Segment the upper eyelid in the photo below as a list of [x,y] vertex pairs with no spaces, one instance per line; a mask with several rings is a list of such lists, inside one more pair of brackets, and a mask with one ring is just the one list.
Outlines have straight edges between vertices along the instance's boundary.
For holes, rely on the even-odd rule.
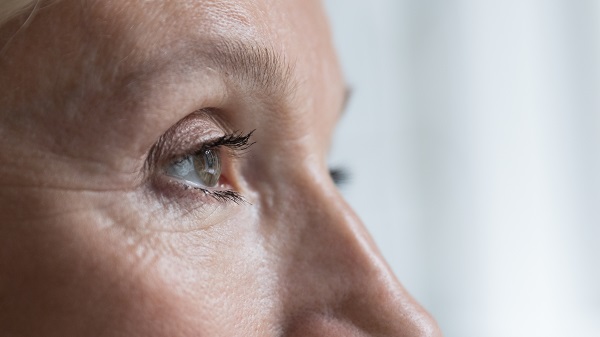
[[217,149],[224,146],[234,150],[231,154],[235,156],[243,154],[242,152],[251,147],[256,142],[250,142],[250,139],[255,130],[252,131],[244,135],[244,134],[238,131],[232,133],[228,133],[215,138],[206,140],[201,142],[196,146],[186,150],[168,153],[170,151],[169,146],[166,146],[166,137],[171,136],[167,133],[162,135],[149,152],[145,165],[145,170],[150,173],[164,168],[163,166],[168,165],[174,161],[187,155],[197,154],[206,149]]
[[161,135],[148,151],[144,165],[144,176],[149,177],[160,172],[173,161],[185,156],[198,153],[203,149],[225,146],[235,151],[225,151],[225,153],[236,157],[253,144],[248,141],[255,130],[245,134],[231,127],[217,108],[202,108],[191,113],[173,125]]
[[159,137],[149,150],[144,165],[144,171],[148,174],[154,172],[159,168],[174,160],[187,154],[191,154],[195,151],[199,151],[204,147],[212,143],[222,135],[221,129],[213,124],[201,119],[199,123],[195,122],[191,115],[175,124]]

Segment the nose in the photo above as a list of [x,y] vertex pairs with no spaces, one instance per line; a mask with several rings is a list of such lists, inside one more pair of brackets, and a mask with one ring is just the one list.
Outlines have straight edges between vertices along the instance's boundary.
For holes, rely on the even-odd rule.
[[285,297],[285,336],[442,336],[439,329],[431,317],[401,286],[381,256],[360,220],[345,202],[334,185],[328,181],[320,182],[313,180],[301,183],[287,199],[292,207],[287,207],[286,222],[290,228],[285,250],[286,267],[282,272],[282,286]]

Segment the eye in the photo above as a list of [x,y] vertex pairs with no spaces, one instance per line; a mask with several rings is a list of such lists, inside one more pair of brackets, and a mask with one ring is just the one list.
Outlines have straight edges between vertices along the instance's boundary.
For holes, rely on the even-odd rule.
[[334,183],[339,187],[343,186],[349,182],[350,178],[350,174],[348,170],[346,168],[342,167],[334,167],[336,168],[331,168],[329,171],[331,177]]
[[[231,183],[230,176],[236,174],[231,163],[241,159],[242,155],[254,144],[250,139],[253,131],[245,135],[238,132],[223,135],[215,139],[204,141],[186,154],[187,151],[176,150],[182,154],[161,165],[160,173],[155,182],[161,191],[176,191],[179,198],[200,197],[201,202],[207,201],[201,198],[208,196],[219,202],[232,202],[239,204],[247,202]],[[151,151],[148,157],[150,162],[149,167],[155,167],[152,163],[160,162],[160,156],[170,152],[177,152],[164,145],[166,141],[159,141]],[[183,139],[182,143],[193,143],[195,136],[189,131],[185,133],[192,135]],[[167,180],[159,179],[166,176]],[[174,180],[177,184],[173,185]]]
[[169,166],[166,171],[167,175],[182,181],[186,184],[198,188],[209,188],[216,187],[219,182],[221,174],[221,161],[218,149],[210,148],[205,148],[192,155],[188,155],[178,160]]

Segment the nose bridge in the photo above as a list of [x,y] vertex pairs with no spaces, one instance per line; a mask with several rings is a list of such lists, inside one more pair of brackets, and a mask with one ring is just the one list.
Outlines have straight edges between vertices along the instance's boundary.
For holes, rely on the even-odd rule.
[[327,183],[317,183],[313,180],[297,190],[296,205],[290,215],[294,217],[294,233],[286,276],[286,288],[295,312],[292,326],[302,328],[310,327],[326,329],[329,324],[351,325],[358,332],[387,336],[438,336],[437,328],[429,316],[406,292],[396,279],[381,256],[360,220],[343,199],[333,184]]

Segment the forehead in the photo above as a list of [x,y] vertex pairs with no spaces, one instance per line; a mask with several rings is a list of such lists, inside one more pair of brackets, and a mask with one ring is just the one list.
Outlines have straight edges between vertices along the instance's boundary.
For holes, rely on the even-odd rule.
[[252,45],[273,50],[275,54],[289,60],[301,72],[309,73],[317,67],[328,66],[326,75],[335,73],[338,69],[329,34],[327,21],[319,0],[175,0],[50,0],[43,3],[31,25],[28,18],[27,32],[20,32],[30,46],[29,53],[34,48],[51,49],[52,40],[62,40],[59,46],[65,57],[78,57],[85,53],[82,49],[89,49],[87,55],[108,54],[119,62],[119,66],[132,64],[156,55],[166,55],[183,47],[199,47],[207,49],[213,44],[226,41],[239,45]]
[[[340,74],[330,38],[327,21],[319,0],[223,0],[219,1],[195,0],[164,1],[156,0],[121,0],[117,1],[95,0],[85,2],[75,15],[85,18],[85,24],[88,28],[87,33],[94,35],[91,40],[106,44],[110,53],[119,53],[125,63],[140,63],[140,60],[160,60],[160,56],[164,56],[168,62],[173,60],[172,56],[186,57],[192,54],[220,54],[221,49],[215,51],[213,47],[227,45],[229,49],[262,49],[269,50],[274,58],[284,60],[294,68],[301,81],[323,81],[323,75],[340,80]],[[311,79],[316,73],[320,79]],[[231,46],[242,47],[247,48],[231,48]]]
[[179,0],[175,1],[163,0],[88,0],[76,5],[69,1],[63,0],[64,4],[89,19],[89,25],[104,33],[116,32],[135,35],[136,39],[145,36],[147,43],[168,40],[182,36],[208,39],[233,38],[268,43],[276,43],[283,47],[290,47],[299,44],[309,44],[315,46],[321,42],[319,36],[323,37],[323,30],[327,29],[326,22],[319,2],[314,0],[297,0],[287,1],[265,0],[226,0],[222,1],[200,0]]
[[[327,21],[318,0],[194,0],[54,0],[43,6],[24,33],[13,42],[9,50],[16,65],[6,70],[23,83],[31,83],[29,92],[48,99],[43,105],[56,105],[55,110],[94,114],[100,132],[103,125],[115,124],[125,113],[134,125],[147,125],[158,132],[183,117],[175,114],[188,114],[208,103],[219,103],[219,98],[211,101],[212,90],[221,84],[223,77],[232,77],[239,84],[245,80],[256,84],[269,77],[274,82],[293,82],[292,86],[264,86],[272,88],[293,87],[293,107],[279,110],[278,118],[297,122],[300,118],[308,128],[318,125],[334,125],[344,96],[344,85],[330,38]],[[197,100],[184,107],[181,102],[197,95],[209,97],[204,101]],[[289,90],[278,90],[278,96],[290,94]],[[143,148],[151,141],[145,138],[139,148]],[[153,106],[153,114],[148,113],[147,106]],[[173,112],[170,117],[165,112]]]
[[[324,93],[335,98],[344,91],[344,84],[330,37],[328,24],[320,0],[180,0],[176,1],[146,0],[93,0],[83,7],[83,16],[92,19],[87,23],[96,34],[95,38],[108,41],[110,53],[119,52],[124,64],[148,66],[148,59],[170,64],[195,56],[221,56],[224,49],[230,52],[242,49],[264,51],[283,66],[293,69],[292,79],[307,86],[296,88],[302,91],[299,96],[306,95],[322,103],[320,94]],[[221,61],[245,66],[244,57],[233,58],[224,57]]]
[[[323,122],[328,117],[334,124],[340,109],[340,102],[344,97],[345,87],[330,37],[327,19],[319,0],[190,0],[169,1],[149,0],[111,1],[101,0],[90,3],[87,16],[96,18],[94,31],[108,33],[126,42],[127,47],[121,52],[131,66],[142,65],[148,69],[148,60],[155,60],[160,65],[197,65],[196,58],[203,57],[211,59],[219,65],[226,64],[225,73],[243,75],[243,79],[258,80],[268,77],[265,73],[272,73],[271,80],[280,84],[275,89],[293,88],[297,92],[291,93],[287,90],[280,90],[279,95],[290,95],[300,99],[302,107],[295,107],[305,114],[319,109],[317,118]],[[134,53],[129,49],[132,45],[136,47]],[[209,61],[205,66],[213,67]]]

